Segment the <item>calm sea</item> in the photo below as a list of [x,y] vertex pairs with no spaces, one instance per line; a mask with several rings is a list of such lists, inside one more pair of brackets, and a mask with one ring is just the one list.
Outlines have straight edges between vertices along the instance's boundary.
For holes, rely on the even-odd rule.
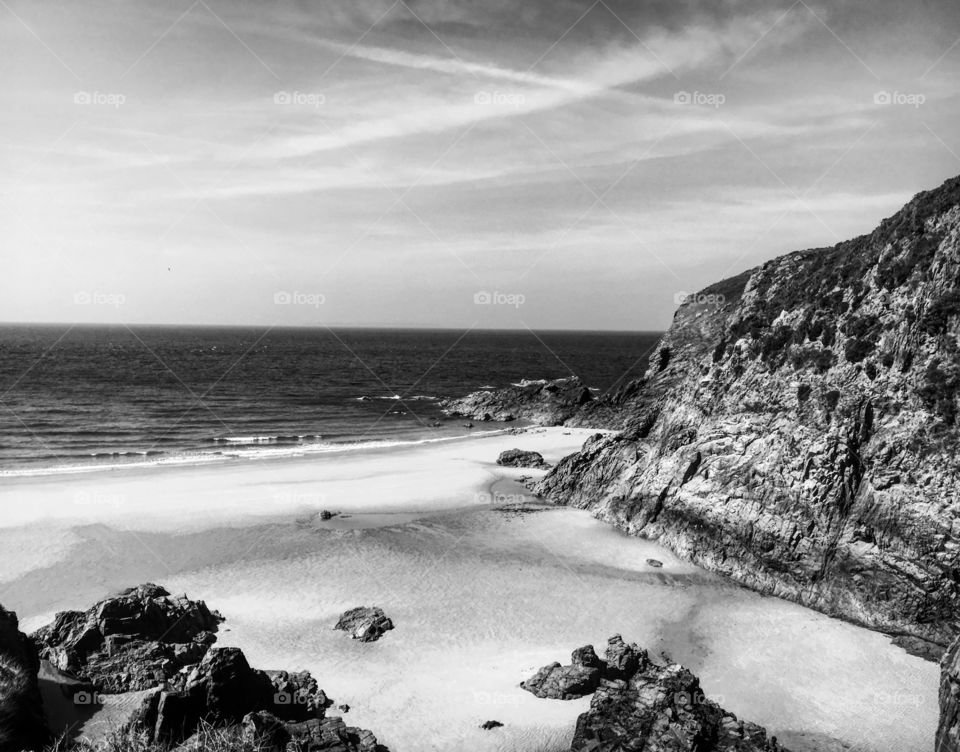
[[[360,446],[431,440],[470,433],[462,420],[443,417],[436,403],[439,398],[463,395],[482,387],[501,387],[527,379],[556,378],[576,374],[599,394],[641,374],[658,333],[524,332],[428,330],[202,328],[198,327],[14,326],[0,326],[0,474],[9,476],[136,463],[178,463],[323,451],[349,444]],[[495,429],[499,424],[478,424],[476,431]]]

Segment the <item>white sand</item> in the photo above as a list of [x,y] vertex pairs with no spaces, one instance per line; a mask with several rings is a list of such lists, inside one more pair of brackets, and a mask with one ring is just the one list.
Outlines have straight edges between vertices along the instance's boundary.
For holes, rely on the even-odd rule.
[[[18,610],[29,628],[44,622],[54,608],[84,607],[113,588],[150,579],[204,600],[228,616],[219,642],[242,647],[254,666],[311,670],[335,700],[352,705],[346,721],[372,729],[395,752],[418,750],[562,750],[589,698],[573,702],[539,700],[516,686],[542,664],[567,659],[572,648],[592,641],[601,653],[607,636],[617,632],[657,653],[664,649],[700,675],[706,692],[729,709],[788,739],[795,730],[823,734],[860,749],[899,752],[927,750],[936,722],[937,667],[894,649],[886,638],[780,601],[746,592],[696,568],[649,542],[629,538],[575,510],[559,509],[513,516],[495,510],[521,488],[507,479],[537,472],[500,469],[493,463],[500,450],[515,447],[540,451],[551,461],[577,448],[590,431],[547,430],[515,436],[499,436],[384,450],[203,467],[126,471],[8,482],[0,493],[5,512],[0,529],[0,603]],[[398,626],[375,644],[358,644],[331,628],[339,612],[351,606],[382,606]],[[350,516],[318,524],[314,514],[325,507]],[[506,725],[489,733],[477,727],[492,718]],[[665,562],[661,570],[645,564],[651,556]],[[491,489],[508,497],[490,502]],[[39,529],[52,533],[41,547]]]

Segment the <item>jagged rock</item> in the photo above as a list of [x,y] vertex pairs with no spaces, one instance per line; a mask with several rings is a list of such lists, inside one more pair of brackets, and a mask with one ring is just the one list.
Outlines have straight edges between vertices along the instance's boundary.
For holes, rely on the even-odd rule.
[[137,696],[138,706],[129,714],[126,726],[146,733],[148,740],[189,750],[197,746],[200,722],[231,728],[248,741],[258,740],[259,752],[287,752],[289,741],[298,746],[289,749],[340,752],[385,752],[370,731],[346,727],[340,718],[326,718],[326,710],[332,703],[309,672],[264,671],[252,668],[239,648],[211,646],[217,637],[212,632],[223,618],[201,603],[172,597],[158,585],[142,585],[100,602],[87,612],[59,613],[53,623],[35,633],[47,656],[56,658],[76,671],[98,693],[127,692],[130,688],[148,690]]
[[334,628],[351,633],[351,638],[366,642],[377,641],[385,632],[394,628],[392,622],[379,607],[358,607],[344,612],[340,617]]
[[531,678],[519,685],[537,697],[564,700],[577,699],[593,692],[599,684],[604,666],[590,644],[572,651],[571,665],[565,666],[555,662],[538,670]]
[[615,635],[608,639],[603,669],[603,678],[611,680],[625,679],[632,675],[641,664],[645,664],[648,660],[647,654],[635,644],[626,644],[620,635]]
[[748,586],[869,627],[946,646],[953,638],[960,600],[960,289],[960,177],[919,195],[870,234],[829,248],[792,253],[701,291],[681,306],[653,356],[645,375],[620,391],[606,406],[618,413],[619,434],[591,438],[579,453],[563,459],[534,489],[549,501],[584,508],[630,533],[658,542],[699,565]]
[[481,724],[481,728],[485,730],[491,730],[495,728],[502,727],[504,724],[496,720],[489,720]]
[[543,457],[540,453],[533,451],[527,451],[519,449],[510,449],[502,452],[497,459],[497,464],[502,466],[541,469],[546,469],[551,466],[544,461]]
[[0,750],[40,749],[47,742],[48,732],[38,682],[39,660],[36,648],[31,640],[19,630],[19,624],[16,614],[0,606]]
[[[594,692],[589,711],[579,715],[570,752],[735,752],[786,752],[773,738],[767,739],[765,728],[740,720],[704,695],[697,678],[686,668],[674,663],[658,664],[650,660],[647,652],[632,644],[627,645],[619,634],[608,639],[606,660],[600,660],[590,645],[573,651],[573,666],[561,667],[556,663],[542,669],[535,678],[544,677],[536,688],[546,688],[565,669],[588,667],[597,674],[592,689],[561,699],[570,699]],[[541,697],[559,697],[555,692],[541,693],[535,691],[532,680],[523,686]]]
[[592,699],[590,709],[578,717],[570,752],[729,752],[786,752],[773,738],[767,739],[765,728],[741,720],[704,696],[696,676],[678,664],[661,666],[645,660],[628,680],[602,680]]
[[941,658],[941,675],[939,691],[939,708],[940,712],[935,744],[935,752],[960,752],[960,638],[957,638]]
[[285,729],[290,735],[294,749],[310,752],[389,752],[386,748],[378,743],[376,738],[370,731],[353,727],[348,727],[340,717],[333,716],[321,719],[315,719],[295,724],[285,724]]
[[479,421],[498,421],[527,420],[540,425],[560,425],[593,399],[590,390],[582,384],[576,376],[552,381],[526,381],[503,389],[478,391],[459,399],[442,400],[439,405],[447,414],[466,417]]
[[40,655],[58,669],[90,682],[102,693],[115,693],[149,689],[172,677],[183,667],[199,662],[215,639],[214,633],[222,618],[200,601],[192,601],[183,596],[172,596],[160,586],[146,583],[99,602],[85,612],[71,611],[57,613],[53,623],[38,630],[33,636],[40,649]]

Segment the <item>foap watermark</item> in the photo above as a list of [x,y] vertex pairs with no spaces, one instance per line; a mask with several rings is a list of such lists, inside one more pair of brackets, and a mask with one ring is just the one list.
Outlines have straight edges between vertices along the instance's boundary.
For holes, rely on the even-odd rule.
[[74,304],[79,305],[102,306],[107,306],[119,308],[126,303],[126,297],[122,293],[94,291],[77,291],[73,297]]
[[503,505],[520,504],[526,502],[526,497],[522,494],[492,493],[477,493],[474,498],[476,503],[481,504],[499,506]]
[[120,507],[126,502],[126,496],[122,494],[114,494],[98,492],[78,492],[73,495],[74,505],[81,506],[114,507]]
[[884,91],[874,92],[873,99],[874,104],[882,106],[890,105],[911,106],[917,109],[926,102],[926,98],[924,94],[918,93],[909,93],[897,91]]
[[718,108],[724,104],[726,100],[725,94],[719,93],[695,92],[679,91],[674,94],[674,103],[678,105],[685,105],[702,106]]
[[514,92],[504,91],[492,91],[480,90],[474,96],[474,103],[483,106],[490,106],[518,108],[524,105],[526,101],[526,97],[522,94]]
[[874,704],[889,707],[921,707],[926,701],[923,695],[904,692],[878,692],[873,694]]
[[278,504],[293,506],[315,506],[322,505],[326,502],[326,498],[325,494],[311,493],[283,492],[272,493],[272,501]]
[[274,104],[278,105],[308,107],[318,108],[322,106],[326,103],[326,98],[324,94],[319,92],[279,91],[273,95]]
[[126,97],[122,94],[113,92],[87,91],[76,91],[73,96],[73,101],[75,105],[92,106],[108,106],[118,108],[125,103]]
[[692,293],[681,291],[674,293],[673,299],[676,305],[692,304],[703,305],[723,305],[726,301],[725,295],[717,293]]
[[518,308],[524,304],[526,300],[524,294],[514,293],[507,293],[496,291],[491,292],[485,291],[479,291],[473,294],[474,305],[502,305],[511,306]]
[[98,706],[103,704],[103,695],[102,695],[95,691],[79,691],[74,693],[73,698],[73,703],[78,706]]
[[274,293],[274,305],[290,305],[318,307],[324,304],[326,301],[325,295],[316,292],[284,291],[278,291]]
[[519,705],[521,700],[517,693],[479,692],[473,692],[474,700],[477,704],[491,706],[496,706]]
[[674,694],[674,701],[676,705],[691,707],[698,705],[704,705],[714,703],[722,706],[724,703],[724,695],[707,695],[701,691],[695,691],[693,692],[678,692]]
[[306,692],[300,691],[290,692],[282,691],[274,694],[274,704],[282,706],[305,705],[309,703],[309,696]]

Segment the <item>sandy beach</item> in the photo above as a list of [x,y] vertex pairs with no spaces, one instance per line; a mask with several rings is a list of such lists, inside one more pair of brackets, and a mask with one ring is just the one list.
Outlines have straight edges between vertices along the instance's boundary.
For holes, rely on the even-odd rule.
[[[28,631],[48,621],[57,610],[86,607],[112,591],[148,580],[206,601],[225,615],[218,642],[242,647],[252,664],[264,668],[310,669],[330,696],[351,706],[346,721],[371,729],[393,750],[561,750],[568,744],[577,717],[590,698],[567,702],[537,699],[517,686],[536,669],[591,641],[600,649],[615,632],[655,653],[665,651],[700,675],[705,692],[731,711],[765,725],[792,749],[857,749],[896,752],[927,749],[936,720],[937,667],[894,648],[884,636],[734,586],[645,541],[628,537],[576,510],[532,506],[522,514],[515,507],[530,498],[518,479],[539,473],[496,466],[498,453],[513,447],[540,451],[550,463],[577,449],[592,431],[556,428],[312,456],[175,467],[138,468],[64,476],[6,479],[0,492],[0,603],[16,610]],[[340,611],[359,605],[380,605],[397,626],[377,643],[360,644],[331,629]],[[504,727],[484,732],[481,722],[500,720]],[[324,509],[341,513],[327,522],[317,516]],[[664,562],[660,569],[646,563],[650,557]]]

